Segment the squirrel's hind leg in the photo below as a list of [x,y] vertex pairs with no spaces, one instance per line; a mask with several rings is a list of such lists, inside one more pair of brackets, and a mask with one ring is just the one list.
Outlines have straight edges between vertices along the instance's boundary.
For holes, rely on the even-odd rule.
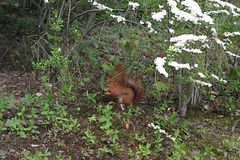
[[125,109],[123,104],[121,102],[120,106],[123,112],[124,108]]

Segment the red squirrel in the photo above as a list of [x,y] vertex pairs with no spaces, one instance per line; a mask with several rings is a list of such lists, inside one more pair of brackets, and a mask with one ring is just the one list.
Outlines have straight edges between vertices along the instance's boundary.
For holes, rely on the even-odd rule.
[[141,99],[143,95],[143,91],[141,83],[139,78],[131,78],[129,75],[129,74],[122,64],[119,64],[115,69],[113,73],[108,77],[105,89],[104,88],[105,94],[110,96],[115,97],[118,99],[118,103],[120,103],[121,108],[124,109],[123,106],[123,104],[133,104],[137,102]]

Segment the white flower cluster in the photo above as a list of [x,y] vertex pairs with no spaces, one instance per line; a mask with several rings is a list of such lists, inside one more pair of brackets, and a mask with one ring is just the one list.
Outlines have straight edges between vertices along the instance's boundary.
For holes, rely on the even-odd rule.
[[206,86],[211,87],[212,85],[212,84],[198,80],[191,79],[194,81],[194,82],[199,84],[203,86]]
[[49,0],[44,0],[44,3],[49,3]]
[[220,82],[227,83],[227,81],[222,79],[223,78],[220,78],[214,74],[211,74],[212,77],[220,81]]
[[175,61],[171,61],[173,62],[169,62],[169,64],[167,64],[173,67],[177,70],[182,69],[186,69],[190,70],[191,69],[199,67],[198,66],[196,63],[194,66],[190,66],[190,64],[188,63],[182,64]]
[[226,13],[224,14],[230,15],[230,13],[226,10],[218,10],[214,11],[210,11],[206,12],[208,15],[215,14]]
[[121,22],[125,23],[126,20],[125,17],[115,15],[111,14],[110,16],[113,18],[117,19],[117,22]]
[[211,24],[214,24],[214,19],[213,19],[208,15],[205,13],[203,13],[199,5],[193,0],[185,0],[180,3],[185,6],[186,6],[187,9],[190,10],[191,13],[189,13],[179,9],[177,6],[177,2],[174,0],[168,0],[168,2],[167,2],[171,9],[171,12],[176,16],[174,17],[180,21],[190,21],[194,23],[195,24],[199,23],[201,21]]
[[154,128],[152,129],[157,130],[161,133],[165,134],[167,138],[172,139],[170,140],[174,141],[177,139],[173,137],[164,130],[163,129],[162,130],[160,126],[153,124],[155,123],[151,123],[147,125],[149,126],[147,127]]
[[153,12],[152,15],[152,19],[157,21],[161,22],[162,20],[167,14],[166,10],[164,10],[160,12]]
[[169,30],[169,33],[174,34],[175,32],[175,30],[171,28],[167,29]]
[[226,32],[225,31],[224,36],[229,37],[240,36],[240,32]]
[[97,2],[93,0],[88,0],[89,3],[90,1],[93,5],[94,6],[100,10],[104,10],[113,11],[113,9],[104,5]]
[[207,38],[207,36],[203,35],[199,36],[191,34],[186,34],[182,35],[175,37],[170,38],[170,42],[174,42],[175,43],[174,45],[174,49],[176,52],[180,52],[180,54],[183,50],[186,51],[196,53],[201,53],[203,52],[199,49],[189,49],[185,47],[188,43],[192,42],[199,41],[203,43],[208,41]]
[[219,39],[217,32],[215,28],[211,28],[211,33],[212,31],[213,38],[216,42],[218,44],[225,50],[226,50],[226,43]]
[[199,49],[193,49],[185,48],[181,48],[182,51],[185,51],[191,53],[201,53],[203,52]]
[[[210,87],[213,85],[210,83],[208,83],[200,80],[196,80],[192,79],[192,81],[199,84],[203,86],[207,86]],[[211,74],[211,76],[221,82],[226,83],[227,83],[227,81],[222,79],[223,78],[220,78],[217,76],[213,74]],[[206,78],[206,77],[203,73],[199,72],[198,71],[198,75],[202,78]]]
[[[219,0],[208,0],[211,2],[215,2],[221,6],[224,7],[228,7],[231,11],[234,17],[235,16],[240,16],[240,14],[236,12],[240,12],[240,8],[239,8],[232,4],[228,2],[226,2]],[[216,5],[215,5],[215,6],[219,7]]]
[[234,57],[239,58],[240,58],[240,56],[229,51],[226,51],[226,53]]
[[[199,84],[203,86],[207,86],[210,87],[213,85],[210,83],[199,80],[192,79],[192,81]],[[198,75],[202,78],[206,78],[206,77],[203,73],[199,72],[198,71]]]
[[158,32],[154,30],[152,26],[152,23],[149,21],[143,22],[141,19],[140,24],[142,25],[147,24],[147,28],[149,29],[149,33],[156,33]]
[[[163,76],[168,77],[168,73],[167,73],[165,68],[164,67],[164,66],[166,62],[166,57],[157,57],[154,62],[156,65],[156,69],[160,72],[158,73],[165,75]],[[174,70],[185,69],[191,70],[190,69],[196,68],[199,66],[196,64],[193,65],[195,66],[190,66],[190,64],[188,63],[182,64],[175,61],[172,61],[168,63],[168,65],[173,67],[176,69]]]
[[139,3],[133,2],[129,2],[128,5],[133,7],[132,8],[134,11],[138,6],[139,8]]
[[168,73],[166,71],[164,67],[163,67],[166,62],[166,57],[160,58],[162,57],[157,57],[154,62],[156,65],[156,69],[160,72],[158,73],[165,75],[163,76],[168,77]]
[[203,73],[199,72],[198,71],[198,75],[202,78],[206,78],[206,77]]

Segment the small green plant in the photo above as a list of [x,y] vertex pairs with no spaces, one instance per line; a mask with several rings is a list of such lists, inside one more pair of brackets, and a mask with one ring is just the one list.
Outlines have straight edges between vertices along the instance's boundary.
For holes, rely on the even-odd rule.
[[165,83],[158,81],[154,83],[153,86],[154,88],[152,92],[150,92],[150,95],[157,97],[160,97],[161,94],[167,92],[168,91],[170,87],[168,83]]
[[65,111],[66,109],[66,107],[62,105],[61,105],[57,102],[52,106],[53,108],[53,110],[52,110],[54,114],[50,114],[50,121],[53,125],[53,128],[54,132],[63,131],[65,133],[67,133],[71,131],[77,131],[80,126],[80,124],[77,119],[72,117]]
[[151,149],[150,151],[151,144],[149,143],[145,144],[147,145],[139,144],[137,153],[138,157],[139,155],[145,158],[147,158],[151,153]]
[[88,117],[88,120],[90,123],[97,122],[97,119],[95,114],[90,117]]
[[240,145],[240,140],[238,140],[235,138],[230,138],[222,140],[222,144],[226,150],[230,152],[233,151],[237,151],[239,149]]
[[167,159],[172,160],[182,160],[180,159],[184,157],[185,155],[186,157],[186,146],[182,141],[180,135],[180,130],[178,129],[176,129],[174,135],[174,139],[172,139],[173,144],[172,155]]
[[213,147],[209,145],[205,145],[207,146],[204,146],[204,151],[203,155],[210,158],[216,155],[214,153],[213,151]]
[[132,149],[130,148],[128,148],[128,153],[129,157],[133,157],[134,155],[134,153]]
[[114,153],[119,153],[125,150],[124,149],[122,146],[122,144],[121,146],[118,142],[114,141],[110,144],[110,146],[112,149]]
[[49,150],[47,149],[44,151],[36,151],[35,153],[31,154],[29,150],[24,149],[21,153],[21,154],[24,159],[31,160],[48,160],[51,155],[51,152],[47,151]]
[[60,152],[57,156],[56,154],[56,159],[59,160],[72,160],[71,156],[67,156],[67,157],[62,155]]
[[113,112],[111,111],[113,107],[114,106],[108,105],[105,106],[98,109],[100,110],[98,110],[101,114],[101,115],[98,120],[100,124],[100,127],[103,131],[108,132],[111,130],[113,123],[112,125]]
[[145,136],[143,135],[145,134],[139,135],[140,134],[135,134],[135,137],[134,137],[139,143],[143,143],[142,144],[147,142],[147,140]]
[[161,134],[157,129],[156,131],[154,131],[155,136],[154,143],[155,149],[157,153],[158,151],[158,153],[162,151],[163,151],[163,147],[162,144],[164,139],[163,138]]
[[3,114],[7,111],[12,108],[15,108],[15,106],[12,101],[12,97],[8,97],[7,99],[4,99],[0,97],[0,131],[2,131],[6,130],[6,129],[3,124],[4,124],[3,118]]
[[26,131],[30,130],[28,129],[30,128],[25,128],[24,123],[26,123],[16,117],[15,117],[11,119],[8,119],[5,124],[8,129],[10,129],[10,131],[18,133],[16,134],[23,138],[26,138]]
[[171,157],[169,157],[169,160],[181,160],[182,157],[186,155],[186,151],[185,153],[186,148],[185,144],[180,142],[177,140],[175,142],[174,140],[173,148],[173,152]]
[[97,94],[95,93],[90,93],[87,91],[84,95],[86,99],[88,104],[91,104],[95,105],[96,103],[96,98]]
[[194,160],[204,160],[204,157],[200,154],[194,156]]
[[200,128],[196,130],[197,135],[198,135],[202,138],[204,138],[207,132],[205,128]]
[[103,156],[104,155],[110,154],[113,155],[113,153],[112,149],[108,148],[105,144],[104,147],[98,149],[97,157],[99,158]]
[[94,145],[95,143],[96,145],[96,141],[97,139],[93,132],[88,129],[84,132],[83,140],[84,139],[88,142]]

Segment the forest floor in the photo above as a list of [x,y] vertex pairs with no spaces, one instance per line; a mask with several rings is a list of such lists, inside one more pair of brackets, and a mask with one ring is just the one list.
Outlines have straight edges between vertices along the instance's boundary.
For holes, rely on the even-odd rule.
[[[103,112],[99,112],[100,105],[93,107],[86,104],[78,104],[81,106],[68,106],[67,112],[73,117],[78,119],[80,125],[80,129],[76,131],[52,133],[51,125],[42,127],[37,125],[37,130],[33,133],[27,133],[26,138],[22,138],[13,132],[8,130],[0,131],[0,159],[5,159],[10,160],[23,158],[28,160],[32,153],[37,157],[49,157],[49,159],[66,159],[70,157],[73,159],[135,159],[136,154],[142,154],[144,158],[144,152],[139,151],[139,145],[143,146],[147,143],[154,144],[154,137],[153,130],[147,126],[154,121],[154,106],[140,104],[128,120],[126,117],[132,107],[127,107],[123,112],[118,105],[114,105],[110,112],[113,116],[113,128],[118,131],[117,136],[117,145],[112,145],[106,133],[99,128],[100,124],[93,119],[100,117]],[[181,125],[188,124],[185,128],[186,132],[183,137],[185,146],[184,150],[186,155],[190,159],[197,159],[197,156],[207,159],[240,159],[240,126],[235,119],[230,116],[210,112],[194,111],[189,111],[183,123],[178,121]],[[13,103],[20,104],[25,94],[30,93],[37,93],[39,89],[39,84],[34,78],[32,73],[23,71],[6,71],[0,74],[0,96],[4,99],[11,95],[13,96]],[[150,148],[152,153],[147,155],[144,159],[167,159],[172,153],[167,153],[170,149],[169,142],[164,140],[163,147],[163,151],[158,152],[153,149],[153,144]],[[86,130],[87,128],[93,132],[96,137],[92,139],[97,142],[92,144],[86,142]],[[15,116],[13,115],[17,113],[8,112],[3,117],[3,121]],[[92,118],[93,122],[88,121]],[[184,129],[180,131],[185,132]],[[102,102],[96,102],[102,104]]]

